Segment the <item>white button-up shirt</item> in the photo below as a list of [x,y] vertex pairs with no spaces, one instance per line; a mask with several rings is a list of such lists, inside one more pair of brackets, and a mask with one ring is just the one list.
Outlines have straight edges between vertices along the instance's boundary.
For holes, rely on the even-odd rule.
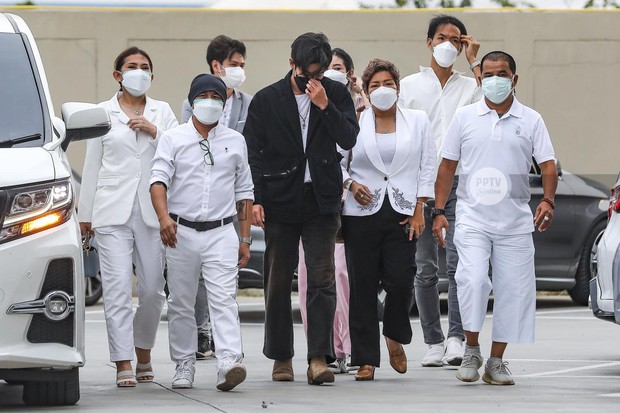
[[483,99],[476,104],[464,107],[457,110],[446,134],[441,153],[441,157],[459,162],[461,172],[457,192],[456,226],[464,224],[495,234],[506,235],[525,234],[534,231],[533,216],[528,204],[530,197],[529,175],[533,156],[539,164],[548,161],[555,160],[554,150],[545,124],[539,113],[523,105],[514,98],[513,104],[507,113],[500,118],[495,110],[491,110]]
[[207,139],[214,162],[213,165],[207,165],[208,156],[199,143],[203,140],[191,119],[186,123],[166,132],[161,138],[151,165],[151,175],[150,184],[161,182],[167,186],[168,211],[191,221],[213,221],[232,216],[236,213],[235,203],[240,200],[253,200],[253,187],[245,140],[241,134],[222,125],[217,126],[209,132]]
[[[443,87],[432,68],[420,66],[420,72],[407,76],[400,81],[400,101],[403,107],[425,111],[430,119],[433,136],[438,156],[446,132],[454,114],[457,109],[475,102],[482,98],[482,93],[474,78],[465,76],[459,72],[453,71],[451,76]],[[440,159],[438,159],[437,166],[438,168]]]

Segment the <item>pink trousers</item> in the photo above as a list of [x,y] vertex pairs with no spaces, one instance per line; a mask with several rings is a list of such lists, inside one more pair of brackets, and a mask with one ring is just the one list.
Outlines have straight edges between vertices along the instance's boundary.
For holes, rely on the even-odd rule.
[[[335,279],[337,295],[337,302],[334,320],[334,350],[336,358],[344,358],[351,353],[351,345],[349,331],[349,286],[345,255],[344,243],[336,243],[334,255],[335,269]],[[305,257],[303,248],[300,242],[299,252],[298,283],[300,311],[304,329],[307,334],[307,316],[306,312],[307,290],[307,269],[305,263]]]

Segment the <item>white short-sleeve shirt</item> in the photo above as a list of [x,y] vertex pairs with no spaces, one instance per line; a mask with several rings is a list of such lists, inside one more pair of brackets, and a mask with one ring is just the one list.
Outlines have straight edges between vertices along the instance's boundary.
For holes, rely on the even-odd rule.
[[446,133],[441,152],[441,157],[450,160],[459,161],[460,177],[457,193],[456,225],[465,224],[495,234],[522,234],[534,231],[533,217],[528,203],[530,199],[529,175],[533,156],[539,164],[548,161],[555,160],[554,150],[545,124],[539,113],[523,105],[515,98],[509,111],[500,118],[495,110],[490,110],[484,98],[475,104],[458,109]]

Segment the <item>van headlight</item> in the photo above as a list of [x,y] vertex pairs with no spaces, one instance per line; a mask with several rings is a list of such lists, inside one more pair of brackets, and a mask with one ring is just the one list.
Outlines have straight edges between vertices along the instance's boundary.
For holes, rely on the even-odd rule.
[[62,224],[70,218],[73,206],[72,188],[69,179],[43,184],[10,188],[6,190],[8,196],[5,209],[2,213],[0,235],[0,244],[5,242],[42,231]]

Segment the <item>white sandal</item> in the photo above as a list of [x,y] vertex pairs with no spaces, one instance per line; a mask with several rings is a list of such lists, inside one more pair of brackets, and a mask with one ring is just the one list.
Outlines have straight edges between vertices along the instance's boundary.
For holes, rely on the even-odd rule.
[[[137,363],[136,366],[136,377],[138,383],[149,383],[153,382],[155,376],[152,367],[151,362],[145,364]],[[137,370],[144,370],[139,373]]]
[[125,370],[117,372],[116,379],[117,377],[116,384],[118,388],[124,388],[135,387],[137,384],[136,376],[134,374],[132,370]]

